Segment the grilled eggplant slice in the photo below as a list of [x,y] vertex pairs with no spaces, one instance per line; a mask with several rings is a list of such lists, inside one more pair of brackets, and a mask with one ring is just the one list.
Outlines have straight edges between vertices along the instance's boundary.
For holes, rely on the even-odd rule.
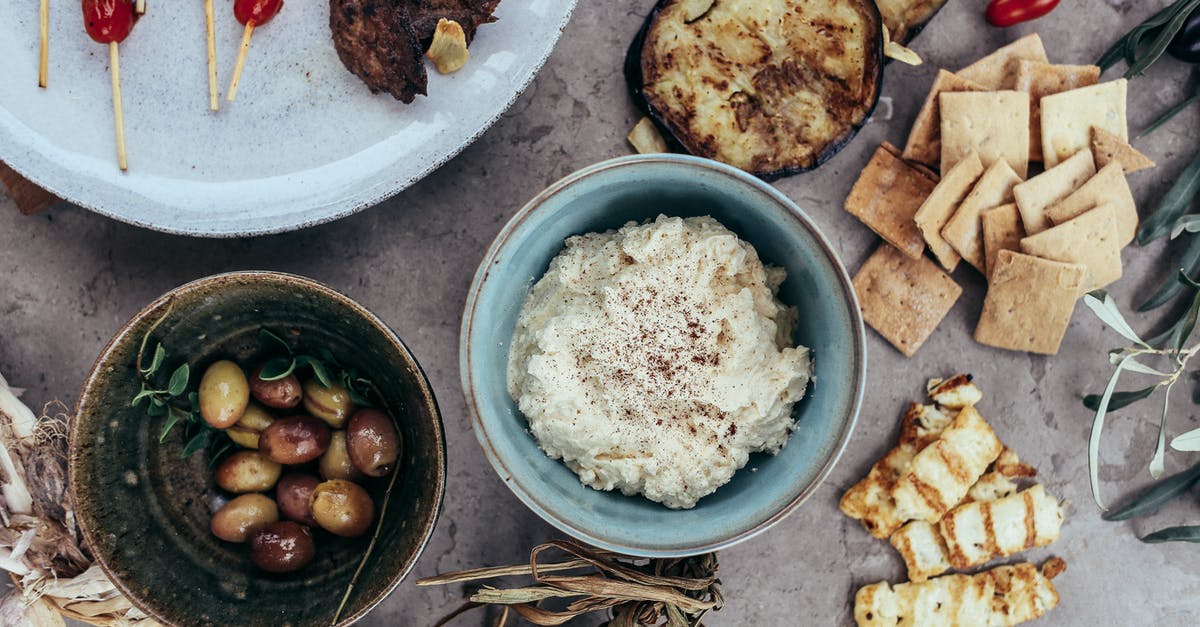
[[660,0],[630,48],[625,69],[634,99],[685,152],[722,161],[767,179],[811,169],[829,159],[848,142],[871,113],[879,95],[882,72],[882,33],[880,13],[872,0]]
[[903,45],[912,40],[937,13],[945,5],[948,0],[875,0],[879,8],[884,24],[888,27],[892,40]]

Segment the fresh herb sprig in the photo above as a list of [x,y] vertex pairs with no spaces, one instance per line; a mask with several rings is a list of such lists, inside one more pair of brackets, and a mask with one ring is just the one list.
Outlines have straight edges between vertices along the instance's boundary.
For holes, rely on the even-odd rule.
[[373,406],[371,399],[373,388],[372,382],[363,376],[354,368],[342,365],[326,347],[318,347],[315,355],[307,353],[296,353],[292,346],[278,335],[265,328],[259,330],[260,338],[264,344],[281,348],[284,354],[268,360],[259,375],[265,381],[272,381],[282,379],[301,369],[309,368],[320,384],[328,388],[338,384],[345,388],[356,405],[363,407]]
[[[1085,304],[1109,327],[1134,344],[1109,351],[1109,360],[1116,366],[1102,394],[1085,396],[1084,405],[1096,411],[1088,445],[1089,472],[1092,495],[1099,508],[1106,511],[1100,492],[1098,468],[1101,436],[1107,413],[1151,396],[1160,388],[1165,389],[1156,450],[1148,468],[1153,478],[1158,479],[1165,469],[1166,423],[1172,389],[1187,371],[1187,364],[1200,350],[1200,344],[1186,346],[1200,318],[1200,284],[1181,271],[1177,280],[1186,288],[1193,291],[1192,301],[1182,316],[1159,335],[1144,341],[1126,321],[1110,295],[1103,291],[1097,291],[1084,296]],[[1116,387],[1122,373],[1126,371],[1158,378],[1157,382],[1145,388],[1118,392]],[[1200,451],[1200,428],[1175,437],[1169,445],[1179,451]],[[1166,367],[1161,370],[1146,364],[1143,360],[1165,361]]]
[[141,383],[141,388],[131,401],[131,406],[146,405],[146,412],[149,417],[165,418],[158,442],[163,443],[174,428],[183,424],[185,443],[181,455],[184,459],[202,450],[208,450],[210,465],[215,465],[232,446],[232,441],[223,432],[208,425],[200,415],[198,394],[194,391],[188,392],[191,375],[190,365],[185,361],[173,370],[164,388],[156,383],[156,377],[168,359],[167,351],[161,342],[156,343],[150,362],[146,365],[145,358],[150,338],[159,325],[172,310],[170,305],[162,316],[154,323],[143,337],[137,355],[135,364]]

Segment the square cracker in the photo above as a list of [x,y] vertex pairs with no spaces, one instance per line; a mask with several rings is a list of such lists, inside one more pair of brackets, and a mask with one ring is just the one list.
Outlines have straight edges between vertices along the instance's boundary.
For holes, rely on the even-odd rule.
[[932,261],[923,256],[913,259],[906,256],[885,242],[866,261],[853,279],[854,288],[859,300],[864,321],[878,332],[903,354],[912,357],[949,311],[962,292],[961,288]]
[[1093,127],[1091,148],[1095,156],[1096,165],[1101,168],[1114,161],[1120,163],[1125,174],[1156,167],[1156,163],[1117,136],[1102,128]]
[[1016,63],[1023,59],[1037,62],[1048,63],[1048,59],[1042,42],[1038,34],[1032,33],[996,50],[991,54],[956,72],[960,77],[979,83],[989,90],[1013,89],[1016,81]]
[[953,272],[961,258],[951,245],[942,238],[941,231],[961,204],[983,172],[983,165],[975,152],[971,152],[966,159],[962,160],[941,179],[913,217],[932,253],[947,271]]
[[945,70],[939,69],[930,91],[912,126],[902,155],[904,159],[921,163],[937,169],[940,165],[941,155],[941,123],[939,101],[939,95],[945,92],[988,91],[983,86],[958,76]]
[[1084,283],[1083,292],[1101,288],[1120,278],[1122,272],[1116,213],[1111,205],[1103,204],[1078,216],[1040,233],[1023,238],[1020,243],[1021,252],[1052,260],[1082,264],[1089,269]]
[[977,151],[984,166],[988,167],[1000,160],[1005,160],[1023,179],[1026,175],[1029,157],[1029,94],[1010,90],[993,92],[960,92],[944,93],[939,96],[941,112],[941,171],[946,172],[973,150]]
[[984,211],[980,215],[986,262],[987,275],[989,279],[996,265],[999,252],[1003,250],[1020,251],[1020,242],[1026,235],[1016,203],[1010,203]]
[[1118,226],[1118,242],[1123,248],[1134,240],[1138,226],[1139,218],[1135,201],[1120,164],[1113,162],[1101,168],[1098,173],[1071,194],[1046,210],[1045,214],[1052,224],[1061,224],[1078,216],[1102,204],[1111,204],[1115,212]]
[[1002,249],[998,256],[984,303],[982,314],[974,335],[976,341],[993,347],[1046,354],[1057,354],[1085,279],[1087,268],[1083,265],[1049,260]]
[[1045,215],[1047,208],[1068,196],[1096,174],[1091,150],[1083,149],[1054,167],[1014,187],[1013,191],[1026,231],[1031,235],[1045,230],[1052,225]]
[[872,230],[909,257],[916,259],[922,256],[925,246],[925,242],[914,220],[914,215],[935,186],[937,182],[927,174],[900,159],[896,148],[885,142],[875,153],[860,175],[845,202],[846,211],[857,217]]
[[1092,65],[1057,65],[1021,59],[1016,64],[1015,90],[1029,92],[1031,100],[1031,132],[1030,161],[1042,161],[1040,111],[1040,101],[1042,97],[1049,95],[1096,84],[1101,73],[1100,67]]
[[1125,78],[1046,96],[1041,100],[1041,124],[1043,159],[1046,167],[1050,168],[1082,149],[1090,149],[1093,126],[1108,131],[1124,142],[1128,142],[1128,132],[1126,116],[1126,102],[1127,82]]
[[980,225],[980,214],[984,211],[1013,201],[1012,188],[1022,180],[1009,166],[1006,161],[1000,160],[985,171],[950,220],[942,230],[942,237],[969,263],[982,273],[986,271],[986,261]]

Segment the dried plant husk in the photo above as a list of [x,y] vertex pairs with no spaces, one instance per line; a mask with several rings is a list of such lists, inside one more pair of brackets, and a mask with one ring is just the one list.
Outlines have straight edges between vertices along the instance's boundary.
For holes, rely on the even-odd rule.
[[[417,586],[446,585],[476,582],[511,576],[530,576],[534,585],[505,588],[483,586],[468,593],[466,604],[440,621],[439,627],[471,608],[494,605],[504,608],[495,624],[505,625],[511,611],[538,626],[562,625],[580,616],[598,611],[610,611],[609,627],[628,627],[665,624],[670,627],[696,627],[708,611],[720,609],[723,604],[720,580],[716,577],[718,562],[716,553],[678,559],[646,559],[595,549],[573,541],[554,541],[539,545],[532,550],[528,564],[466,570],[418,580]],[[540,604],[549,599],[571,600],[563,609],[549,609]],[[567,554],[565,558],[553,562],[543,556],[551,551]],[[548,573],[580,570],[584,572],[566,575],[553,575]]]
[[5,524],[0,530],[0,567],[8,572],[16,585],[0,601],[0,625],[62,625],[60,615],[96,625],[119,627],[148,627],[157,624],[130,603],[95,564],[80,535],[67,487],[67,424],[70,418],[69,408],[59,402],[48,404],[40,415],[35,414],[17,398],[20,391],[13,388],[0,375],[0,517]]

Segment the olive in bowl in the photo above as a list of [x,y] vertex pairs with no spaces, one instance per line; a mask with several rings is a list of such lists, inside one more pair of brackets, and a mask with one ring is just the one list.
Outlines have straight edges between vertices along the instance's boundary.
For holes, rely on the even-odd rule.
[[[86,378],[70,433],[69,480],[80,528],[100,567],[134,605],[162,624],[231,625],[346,625],[358,620],[388,595],[411,570],[431,534],[439,512],[445,481],[444,438],[436,402],[422,371],[405,346],[379,318],[331,288],[297,276],[266,272],[245,272],[209,277],[174,290],[151,303],[118,331]],[[207,449],[183,459],[182,452],[189,441],[181,423],[163,438],[167,417],[148,417],[145,405],[133,407],[129,401],[142,390],[137,365],[139,349],[147,335],[149,352],[161,341],[168,353],[155,386],[165,390],[171,372],[184,363],[191,365],[193,391],[207,366],[226,358],[250,370],[282,351],[260,339],[262,329],[270,329],[300,350],[308,346],[325,348],[344,366],[366,374],[379,386],[376,407],[388,407],[406,447],[395,469],[399,476],[384,507],[383,495],[390,480],[372,480],[366,489],[378,506],[374,520],[384,520],[369,558],[362,561],[373,534],[344,539],[311,526],[315,555],[307,565],[287,573],[268,572],[253,563],[251,542],[233,543],[214,536],[210,527],[214,513],[206,496],[218,491]],[[341,611],[342,598],[361,563],[362,570]],[[281,417],[304,411],[298,408],[271,411]],[[277,502],[282,523],[290,520],[282,502]],[[262,496],[279,495],[279,482]]]
[[331,432],[325,423],[310,416],[296,415],[276,420],[260,434],[259,449],[270,459],[281,464],[293,465],[306,463],[318,459],[330,446]]

